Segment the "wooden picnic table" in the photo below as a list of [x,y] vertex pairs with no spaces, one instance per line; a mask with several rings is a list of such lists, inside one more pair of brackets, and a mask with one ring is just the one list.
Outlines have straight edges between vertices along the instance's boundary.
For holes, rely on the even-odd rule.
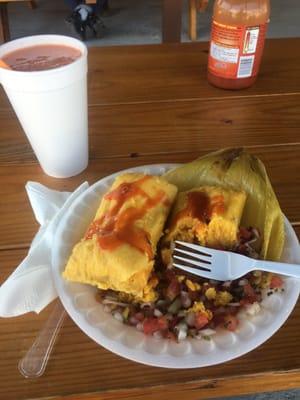
[[[168,43],[176,42],[180,42],[181,38],[182,14],[183,0],[162,0],[162,41]],[[27,0],[0,0],[0,44],[7,41],[11,40],[10,36],[10,32],[8,10],[8,4],[12,2],[19,2]],[[33,10],[37,6],[35,1],[27,1],[29,5]],[[92,3],[96,3],[96,0],[85,1],[87,4]]]
[[[206,79],[208,43],[200,43],[94,48],[89,49],[89,94],[90,162],[87,170],[78,176],[68,179],[54,179],[43,174],[25,137],[15,115],[2,90],[0,94],[0,200],[0,283],[4,281],[25,256],[30,242],[38,228],[25,193],[25,183],[30,179],[60,190],[74,190],[84,179],[92,183],[107,175],[125,168],[152,163],[186,162],[215,149],[232,146],[244,146],[264,161],[284,212],[300,236],[300,140],[299,136],[300,118],[300,53],[294,50],[300,46],[300,39],[267,40],[260,76],[255,86],[245,91],[224,91],[210,86]],[[81,394],[83,399],[182,399],[191,400],[300,387],[300,305],[298,304],[286,323],[271,339],[250,353],[225,364],[199,369],[175,370],[150,367],[132,362],[109,352],[89,339],[70,319],[66,319],[44,375],[36,380],[24,379],[17,370],[17,364],[32,343],[53,308],[53,303],[38,315],[31,313],[20,317],[0,320],[0,399],[78,399]],[[283,47],[286,55],[282,59]]]

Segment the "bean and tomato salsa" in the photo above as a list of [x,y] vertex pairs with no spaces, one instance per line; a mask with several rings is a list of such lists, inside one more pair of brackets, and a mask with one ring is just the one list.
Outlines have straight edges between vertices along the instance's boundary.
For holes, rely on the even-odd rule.
[[[283,291],[283,281],[279,275],[258,271],[251,272],[237,280],[223,282],[210,280],[183,273],[170,265],[166,268],[158,257],[152,278],[158,282],[156,289],[158,295],[154,302],[142,303],[136,302],[127,294],[110,290],[99,290],[97,294],[98,299],[104,306],[104,310],[112,314],[114,318],[143,332],[147,335],[179,341],[183,340],[189,337],[208,340],[220,329],[231,331],[237,331],[239,324],[239,312],[244,309],[248,315],[253,315],[259,311],[264,290],[269,295],[278,290]],[[258,259],[258,255],[254,248],[255,243],[260,239],[260,234],[254,227],[245,228],[241,227],[239,231],[238,242],[233,251]]]

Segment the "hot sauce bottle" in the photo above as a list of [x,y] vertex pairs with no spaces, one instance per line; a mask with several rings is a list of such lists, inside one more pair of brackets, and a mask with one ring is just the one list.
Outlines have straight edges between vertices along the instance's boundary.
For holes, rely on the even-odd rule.
[[256,80],[260,65],[264,46],[266,31],[270,13],[270,4],[269,0],[216,0],[214,5],[208,66],[208,81],[215,86],[226,89],[240,89],[250,87]]

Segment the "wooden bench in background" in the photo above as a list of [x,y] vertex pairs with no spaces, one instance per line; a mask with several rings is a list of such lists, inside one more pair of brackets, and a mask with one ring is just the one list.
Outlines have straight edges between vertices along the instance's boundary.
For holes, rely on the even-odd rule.
[[208,3],[209,0],[189,0],[189,36],[190,40],[195,41],[196,41],[197,37],[197,12],[203,12],[206,10]]
[[[167,43],[171,43],[180,42],[181,40],[182,14],[183,0],[162,0],[162,42]],[[96,2],[96,0],[86,0],[86,4],[92,4]]]
[[[162,42],[180,42],[181,36],[181,29],[182,7],[183,0],[163,0],[162,7]],[[18,1],[26,1],[32,9],[36,7],[36,1],[20,0],[0,0],[0,43],[2,43],[10,40],[10,36],[8,14],[7,7],[8,3]],[[96,0],[86,0],[86,4],[92,4],[96,2]]]
[[36,8],[36,3],[35,1],[21,0],[0,0],[0,43],[2,43],[10,40],[10,35],[9,24],[7,7],[9,2],[14,2],[19,1],[17,2],[25,1],[32,9]]

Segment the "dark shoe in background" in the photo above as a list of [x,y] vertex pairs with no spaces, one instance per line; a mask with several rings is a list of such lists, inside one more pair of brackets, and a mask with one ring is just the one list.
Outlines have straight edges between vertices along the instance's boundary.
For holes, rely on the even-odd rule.
[[80,4],[75,8],[71,14],[71,15],[65,20],[72,25],[75,31],[80,37],[84,41],[88,39],[91,33],[96,38],[98,33],[98,28],[100,25],[103,27],[103,23],[100,18],[96,15],[91,7],[85,4]]

